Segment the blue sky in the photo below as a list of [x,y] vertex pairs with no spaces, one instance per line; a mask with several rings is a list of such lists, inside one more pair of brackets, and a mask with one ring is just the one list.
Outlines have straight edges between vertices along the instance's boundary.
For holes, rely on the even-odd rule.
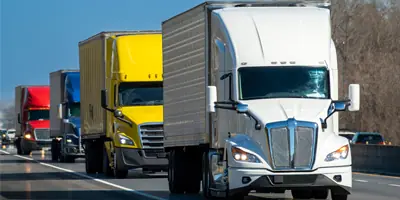
[[78,69],[78,42],[102,31],[121,30],[138,30],[161,29],[161,22],[204,1],[201,0],[63,0],[0,0],[0,43],[1,47],[0,58],[0,101],[12,101],[14,97],[14,88],[18,85],[26,85],[49,84],[49,73],[63,68],[72,69]]

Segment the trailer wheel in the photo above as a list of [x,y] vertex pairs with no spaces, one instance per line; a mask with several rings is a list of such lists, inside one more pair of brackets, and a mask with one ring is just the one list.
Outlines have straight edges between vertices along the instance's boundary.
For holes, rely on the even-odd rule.
[[168,175],[169,189],[171,193],[178,194],[183,194],[185,190],[185,176],[184,169],[185,171],[184,160],[184,153],[182,149],[173,149],[170,153],[170,155],[168,159]]

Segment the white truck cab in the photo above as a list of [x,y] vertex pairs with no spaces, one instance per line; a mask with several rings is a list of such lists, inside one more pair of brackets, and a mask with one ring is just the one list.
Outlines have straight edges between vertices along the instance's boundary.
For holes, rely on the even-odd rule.
[[[350,84],[348,99],[338,100],[338,74],[336,50],[331,37],[330,10],[328,2],[308,3],[298,2],[247,2],[219,3],[207,2],[163,23],[164,91],[164,115],[165,147],[170,153],[169,159],[170,163],[169,175],[170,191],[174,193],[185,191],[189,193],[196,192],[201,179],[205,197],[218,196],[241,198],[247,195],[251,190],[277,192],[291,190],[294,198],[311,198],[326,199],[330,189],[333,200],[347,199],[352,186],[351,152],[348,139],[338,135],[338,111],[359,111],[359,84]],[[194,167],[202,161],[202,169]]]

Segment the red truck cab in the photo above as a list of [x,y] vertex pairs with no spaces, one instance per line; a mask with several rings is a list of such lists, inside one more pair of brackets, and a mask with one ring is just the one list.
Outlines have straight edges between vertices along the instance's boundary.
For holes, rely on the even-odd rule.
[[20,111],[18,114],[18,121],[20,128],[20,134],[16,142],[18,154],[26,155],[30,154],[33,150],[41,150],[44,148],[49,148],[51,144],[51,140],[49,131],[50,125],[49,116],[50,118],[50,90],[49,86],[25,86],[20,89],[20,95],[15,95],[20,97]]

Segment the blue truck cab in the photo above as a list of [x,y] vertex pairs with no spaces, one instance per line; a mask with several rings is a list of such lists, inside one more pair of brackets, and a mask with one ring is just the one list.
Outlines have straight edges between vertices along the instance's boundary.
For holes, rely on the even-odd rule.
[[[56,111],[51,112],[51,134],[53,136],[52,145],[52,160],[62,162],[74,162],[76,158],[83,157],[85,156],[83,147],[81,141],[80,104],[80,75],[79,71],[71,71],[62,70],[52,73],[60,73],[56,75],[53,75],[54,89],[53,91],[51,80],[51,101],[54,99],[54,104],[51,102],[52,110],[53,106],[56,106]],[[59,87],[55,86],[59,82],[61,83]],[[52,75],[50,75],[51,79]],[[53,119],[54,123],[52,123]]]

